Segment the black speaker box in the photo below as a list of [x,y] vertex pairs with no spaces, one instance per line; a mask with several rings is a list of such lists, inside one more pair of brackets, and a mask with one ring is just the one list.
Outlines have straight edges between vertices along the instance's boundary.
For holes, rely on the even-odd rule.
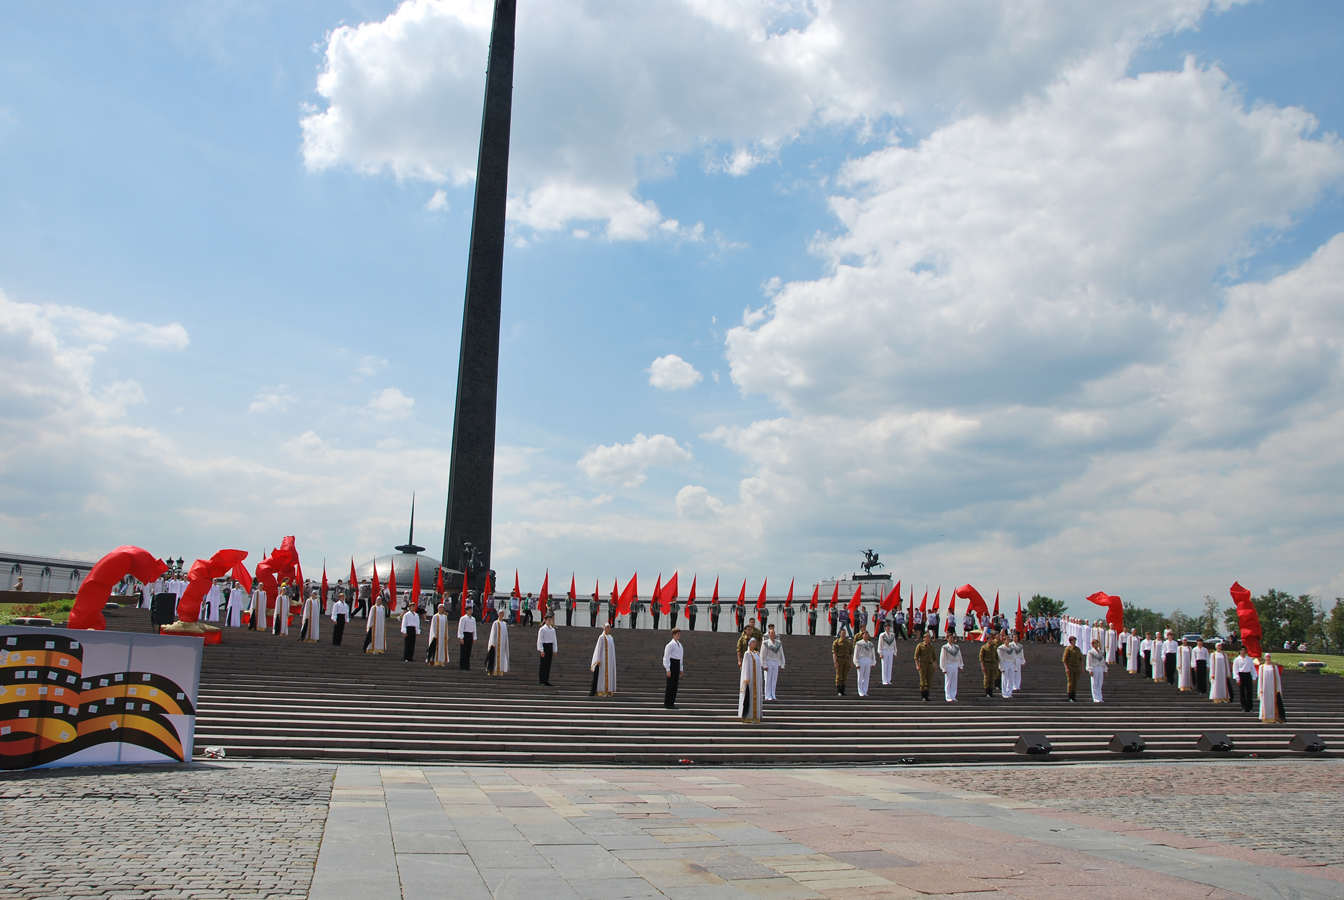
[[1319,753],[1325,751],[1326,745],[1317,733],[1296,733],[1289,741],[1289,750],[1296,752]]
[[1226,733],[1208,732],[1199,737],[1197,746],[1200,751],[1227,752],[1233,750],[1234,744],[1230,737]]
[[1015,747],[1015,752],[1028,755],[1040,755],[1049,754],[1053,748],[1045,734],[1033,733],[1025,733],[1018,738]]
[[1133,732],[1117,732],[1109,742],[1109,750],[1113,752],[1138,753],[1145,750],[1146,745],[1140,734]]
[[176,613],[177,595],[171,592],[164,592],[153,595],[151,606],[151,624],[156,626],[171,625],[176,619]]

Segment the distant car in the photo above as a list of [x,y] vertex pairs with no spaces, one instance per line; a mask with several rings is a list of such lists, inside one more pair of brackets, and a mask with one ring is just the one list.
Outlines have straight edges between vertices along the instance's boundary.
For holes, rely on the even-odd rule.
[[1181,641],[1187,641],[1193,644],[1194,643],[1203,640],[1202,634],[1197,633],[1187,633],[1181,636]]

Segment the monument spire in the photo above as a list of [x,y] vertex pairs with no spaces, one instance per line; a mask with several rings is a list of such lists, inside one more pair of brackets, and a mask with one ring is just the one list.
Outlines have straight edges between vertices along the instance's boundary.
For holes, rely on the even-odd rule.
[[412,504],[410,518],[410,525],[407,544],[395,547],[400,552],[412,555],[417,554],[426,548],[414,544],[414,539],[415,494],[413,491]]
[[489,569],[491,538],[501,299],[516,11],[516,0],[495,0],[481,130],[466,285],[442,562],[445,567],[463,569],[464,544],[471,543],[479,567]]

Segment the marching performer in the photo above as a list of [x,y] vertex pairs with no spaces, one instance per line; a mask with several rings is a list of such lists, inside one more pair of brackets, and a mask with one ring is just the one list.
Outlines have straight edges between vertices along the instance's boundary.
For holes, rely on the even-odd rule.
[[1094,703],[1103,703],[1103,687],[1104,679],[1107,669],[1107,652],[1103,650],[1101,641],[1094,639],[1092,643],[1092,647],[1087,656],[1087,667],[1091,677],[1091,690]]
[[915,666],[918,674],[919,680],[921,699],[927,702],[930,698],[931,680],[936,667],[939,663],[939,651],[932,645],[932,633],[927,630],[923,632],[921,641],[917,644],[914,655]]
[[944,674],[945,688],[945,698],[947,702],[954,702],[957,698],[959,674],[964,665],[961,649],[958,645],[955,632],[948,630],[945,644],[941,649],[939,665]]
[[509,672],[509,656],[508,627],[505,616],[498,616],[492,624],[487,641],[486,670],[488,675],[501,676]]
[[[671,633],[671,638],[665,647],[662,661],[666,676],[664,702],[664,707],[668,709],[676,709],[675,701],[684,664],[684,648],[681,642],[681,628],[673,627]],[[670,620],[675,622],[675,616]]]
[[1237,658],[1232,662],[1232,672],[1238,688],[1240,704],[1244,712],[1252,712],[1252,701],[1256,694],[1256,681],[1258,677],[1258,671],[1254,659],[1248,656],[1246,649],[1242,647]]
[[302,604],[302,611],[300,635],[300,642],[317,642],[319,638],[321,612],[320,607],[319,590],[312,590],[307,600]]
[[608,621],[597,639],[590,667],[593,677],[589,696],[615,696],[617,681],[615,648],[611,625]]
[[1068,645],[1063,654],[1063,663],[1066,670],[1067,696],[1069,702],[1076,702],[1077,681],[1081,675],[1085,665],[1085,659],[1077,644],[1076,636],[1069,636]]
[[999,660],[996,643],[992,640],[987,640],[982,643],[978,653],[979,662],[982,668],[983,686],[986,696],[992,698],[996,680],[1001,679],[999,664]]
[[340,646],[343,638],[344,629],[349,617],[349,608],[343,593],[338,595],[331,607],[330,616],[333,622],[333,638],[332,642],[334,646]]
[[421,625],[420,617],[416,608],[411,605],[401,617],[400,628],[404,638],[404,661],[409,662],[413,661],[415,645]]
[[366,623],[366,634],[363,648],[365,653],[381,654],[385,653],[385,643],[386,639],[385,630],[387,609],[381,596],[370,610]]
[[891,684],[894,665],[894,661],[897,655],[896,635],[890,620],[878,640],[878,654],[881,659],[881,669],[882,685],[886,686]]
[[773,624],[768,627],[768,632],[761,646],[760,657],[765,671],[764,680],[764,701],[775,701],[777,684],[780,670],[786,666],[784,647],[776,632],[776,628]]
[[743,723],[759,723],[762,717],[763,669],[757,647],[757,641],[754,637],[749,640],[747,649],[743,656],[740,681],[738,713]]
[[876,662],[877,655],[874,644],[868,637],[866,629],[861,628],[852,653],[852,662],[857,672],[858,697],[867,698],[871,669]]
[[449,620],[446,603],[440,603],[435,613],[430,617],[428,629],[428,636],[427,663],[432,666],[445,666],[449,661],[449,645],[448,638]]
[[852,664],[852,654],[853,648],[847,629],[841,628],[839,635],[832,643],[832,652],[835,669],[835,679],[837,695],[844,695],[846,690],[848,673]]

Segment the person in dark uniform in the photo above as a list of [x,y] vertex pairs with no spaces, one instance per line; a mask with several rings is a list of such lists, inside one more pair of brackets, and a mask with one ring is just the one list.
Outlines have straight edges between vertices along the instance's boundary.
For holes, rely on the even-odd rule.
[[695,630],[697,615],[697,609],[698,603],[694,600],[688,600],[686,606],[686,615],[688,623],[688,630],[693,631]]
[[737,644],[737,654],[738,666],[741,666],[742,660],[750,642],[754,638],[759,638],[760,632],[757,630],[755,620],[751,620],[742,631]]
[[828,609],[828,617],[830,629],[830,635],[834,637],[837,633],[838,617],[838,612],[835,604],[831,603]]
[[793,635],[793,625],[795,614],[794,602],[790,601],[783,606],[783,615],[785,623],[785,631],[786,635]]
[[596,627],[597,622],[597,618],[600,612],[601,604],[597,593],[593,593],[589,602],[590,622],[590,627]]
[[577,603],[576,598],[571,597],[566,600],[566,627],[572,627],[573,619]]
[[1077,681],[1081,677],[1085,663],[1084,657],[1077,645],[1077,637],[1069,636],[1069,645],[1063,653],[1063,663],[1066,671],[1067,689],[1067,698],[1069,702],[1076,702],[1076,693]]
[[997,641],[991,638],[983,642],[978,654],[983,676],[983,685],[986,697],[993,697],[994,691],[999,675],[998,655],[997,650],[998,645]]
[[926,631],[917,645],[914,654],[914,662],[919,678],[921,699],[928,702],[931,682],[939,663],[940,651],[932,644],[932,633]]
[[734,606],[737,626],[737,630],[742,631],[745,624],[745,608],[744,604],[739,602]]
[[816,630],[818,612],[815,606],[809,605],[808,614],[808,631],[809,635],[815,636]]
[[716,633],[718,631],[721,608],[721,602],[715,595],[710,604],[711,631]]
[[681,628],[673,627],[671,631],[671,639],[666,646],[664,651],[663,660],[666,676],[664,703],[665,708],[676,709],[675,703],[680,677],[683,671],[684,659],[684,648],[681,642]]
[[844,695],[846,691],[847,680],[849,671],[852,667],[853,644],[849,637],[848,632],[842,630],[839,636],[833,641],[832,648],[833,661],[835,669],[835,680],[837,695]]

